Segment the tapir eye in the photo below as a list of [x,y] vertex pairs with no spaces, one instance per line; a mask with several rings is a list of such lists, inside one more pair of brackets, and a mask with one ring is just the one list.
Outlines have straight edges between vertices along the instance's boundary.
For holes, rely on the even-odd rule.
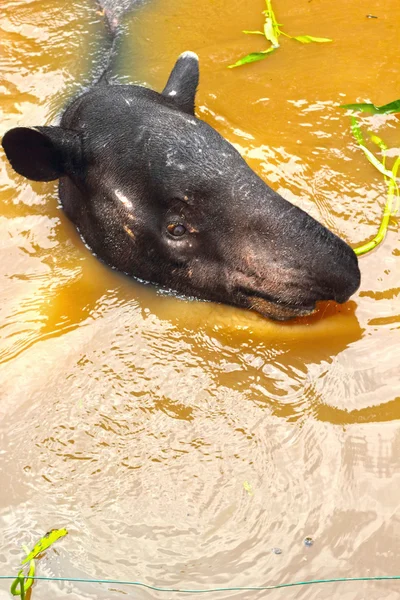
[[187,230],[186,230],[185,226],[179,223],[171,223],[167,225],[167,230],[170,235],[174,237],[181,237],[185,234]]

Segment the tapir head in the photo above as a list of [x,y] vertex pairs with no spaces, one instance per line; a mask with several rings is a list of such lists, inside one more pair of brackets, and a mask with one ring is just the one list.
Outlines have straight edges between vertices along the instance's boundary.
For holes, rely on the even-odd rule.
[[249,167],[234,148],[211,127],[194,116],[195,95],[198,82],[198,58],[188,51],[179,57],[162,95],[140,86],[99,84],[74,101],[65,112],[60,127],[14,128],[3,137],[3,146],[13,169],[30,179],[44,181],[60,178],[60,198],[65,211],[78,228],[83,238],[98,256],[116,269],[187,295],[249,308],[269,317],[282,320],[312,312],[318,300],[346,301],[359,287],[360,275],[356,255],[348,245],[304,212],[288,202],[268,187]]

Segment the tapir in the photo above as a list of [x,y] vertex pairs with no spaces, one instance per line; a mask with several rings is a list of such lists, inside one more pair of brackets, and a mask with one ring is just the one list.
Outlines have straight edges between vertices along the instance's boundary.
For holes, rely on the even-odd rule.
[[[98,82],[71,102],[63,114],[59,126],[17,127],[7,131],[2,142],[7,158],[16,172],[33,181],[59,180],[59,196],[62,207],[88,246],[106,264],[126,274],[191,297],[248,308],[272,319],[283,320],[312,313],[319,301],[333,300],[343,304],[361,284],[357,258],[351,247],[313,218],[271,189],[246,163],[237,150],[213,128],[195,116],[195,100],[199,79],[199,63],[197,55],[189,51],[180,55],[161,94],[142,86],[111,83],[106,71]],[[117,21],[107,12],[111,35],[117,36]]]

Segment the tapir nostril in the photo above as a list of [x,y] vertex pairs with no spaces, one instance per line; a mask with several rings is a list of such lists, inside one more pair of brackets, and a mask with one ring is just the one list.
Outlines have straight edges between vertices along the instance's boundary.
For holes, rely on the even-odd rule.
[[334,299],[337,303],[342,304],[344,303],[351,297],[352,293],[346,293],[340,292],[342,293],[335,293],[334,295]]
[[351,259],[341,273],[338,273],[337,284],[334,289],[334,294],[333,296],[335,301],[341,304],[345,302],[356,292],[359,287],[361,277],[357,257],[352,252]]

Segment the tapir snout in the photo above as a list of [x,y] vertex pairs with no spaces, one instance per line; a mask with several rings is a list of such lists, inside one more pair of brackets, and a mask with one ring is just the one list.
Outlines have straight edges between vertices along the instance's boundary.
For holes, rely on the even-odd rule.
[[360,274],[357,258],[352,249],[342,240],[299,209],[288,204],[282,205],[275,197],[269,214],[276,210],[281,217],[274,223],[273,232],[266,235],[262,247],[257,236],[249,235],[244,251],[240,253],[244,259],[245,265],[235,281],[242,294],[248,298],[249,307],[263,314],[282,320],[292,317],[305,315],[313,312],[318,301],[331,300],[341,303],[347,301],[360,285]]
[[3,145],[8,159],[17,172],[31,179],[45,181],[60,179],[60,200],[68,216],[76,225],[85,241],[104,262],[126,273],[188,295],[248,308],[270,317],[282,320],[312,312],[319,300],[345,301],[358,289],[360,278],[357,257],[348,245],[303,211],[289,203],[265,184],[249,167],[234,148],[211,127],[194,116],[195,96],[199,78],[197,56],[188,51],[179,57],[162,94],[138,86],[101,84],[95,86],[71,103],[64,114],[59,127],[15,128],[4,134]]

